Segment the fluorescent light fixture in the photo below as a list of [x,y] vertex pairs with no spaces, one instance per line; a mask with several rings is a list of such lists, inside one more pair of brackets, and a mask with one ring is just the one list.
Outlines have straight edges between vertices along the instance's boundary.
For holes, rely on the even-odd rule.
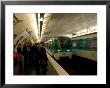
[[40,17],[40,21],[43,21],[45,19],[41,18]]
[[88,34],[92,33],[97,32],[97,28],[98,27],[95,26],[91,27],[88,31],[87,29],[81,30],[82,31],[75,33],[77,34],[72,37],[75,37]]
[[38,42],[40,42],[40,13],[38,13]]
[[72,38],[74,36],[69,36],[69,38]]
[[69,51],[71,50],[66,50]]
[[72,34],[67,34],[66,36],[70,38],[72,37]]
[[60,51],[59,49],[58,51]]
[[53,40],[48,40],[51,41]]

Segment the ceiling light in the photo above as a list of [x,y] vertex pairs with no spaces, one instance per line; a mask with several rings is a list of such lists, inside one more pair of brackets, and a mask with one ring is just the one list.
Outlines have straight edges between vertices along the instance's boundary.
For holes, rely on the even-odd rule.
[[58,51],[60,51],[59,48]]
[[72,36],[72,34],[70,34],[66,35],[66,36],[71,38]]
[[43,21],[43,18],[40,18],[40,21]]
[[71,50],[66,50],[69,51]]

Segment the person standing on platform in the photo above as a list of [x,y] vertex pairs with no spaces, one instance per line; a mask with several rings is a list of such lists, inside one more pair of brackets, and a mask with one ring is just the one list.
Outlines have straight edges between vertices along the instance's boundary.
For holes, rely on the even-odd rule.
[[19,44],[17,48],[18,58],[18,62],[21,69],[22,69],[22,53],[21,44]]
[[38,43],[35,43],[35,62],[36,74],[39,75],[40,75],[40,67],[38,55]]
[[40,74],[42,75],[46,75],[48,63],[47,64],[48,58],[47,57],[45,47],[44,49],[43,44],[45,43],[41,42],[38,44],[38,56],[40,68]]
[[31,61],[29,60],[33,59],[31,57],[31,44],[29,42],[27,45],[27,63],[28,71],[29,69],[31,66],[30,67]]
[[35,53],[35,45],[33,44],[31,44],[30,49],[30,59],[29,57],[30,61],[30,67],[33,67],[34,65]]
[[18,61],[19,57],[18,54],[14,49],[13,53],[14,61],[14,65],[15,67],[18,63]]
[[25,43],[23,47],[23,51],[24,61],[24,69],[26,72],[27,68],[27,61],[28,63],[27,56],[27,43]]

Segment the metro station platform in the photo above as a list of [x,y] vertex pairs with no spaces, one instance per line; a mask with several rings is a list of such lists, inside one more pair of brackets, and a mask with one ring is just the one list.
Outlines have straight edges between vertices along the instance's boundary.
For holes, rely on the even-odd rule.
[[[62,58],[58,61],[54,59],[50,53],[51,52],[47,49],[46,48],[46,53],[48,58],[48,62],[47,71],[46,75],[97,75],[97,63],[98,62],[94,61],[84,58],[76,56],[74,56],[70,59],[66,58]],[[14,75],[38,75],[36,70],[34,66],[32,67],[28,67],[30,68],[26,71],[23,70],[23,65],[21,68],[18,63],[14,68]]]
[[[48,59],[48,65],[47,70],[48,68],[46,75],[69,75],[56,61],[47,53],[46,52]],[[27,71],[24,71],[23,69],[23,65],[21,68],[18,63],[14,68],[14,75],[38,75],[36,70],[34,66],[33,67],[29,67]]]

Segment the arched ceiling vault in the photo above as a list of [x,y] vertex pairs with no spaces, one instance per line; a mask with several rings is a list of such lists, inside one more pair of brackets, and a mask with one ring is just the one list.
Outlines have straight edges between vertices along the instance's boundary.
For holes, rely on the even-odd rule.
[[44,20],[42,28],[41,39],[42,41],[46,41],[53,37],[60,36],[72,35],[73,33],[73,35],[78,33],[82,31],[82,32],[89,29],[90,30],[94,28],[94,30],[97,30],[97,14],[95,13],[53,13],[51,14],[45,14],[44,16]]

